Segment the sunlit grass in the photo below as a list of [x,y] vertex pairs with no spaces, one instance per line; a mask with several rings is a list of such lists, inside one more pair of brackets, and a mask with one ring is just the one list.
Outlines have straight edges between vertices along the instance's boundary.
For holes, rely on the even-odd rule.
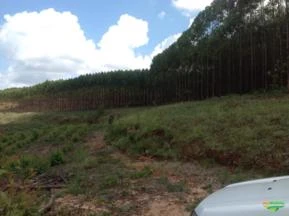
[[137,154],[147,154],[158,157],[189,160],[210,159],[216,160],[219,163],[231,166],[255,167],[267,169],[278,172],[284,172],[289,169],[289,165],[285,161],[289,151],[287,147],[289,134],[289,98],[285,95],[281,96],[232,96],[209,100],[201,102],[190,102],[159,107],[136,113],[132,113],[122,118],[108,130],[107,136],[107,140],[119,148],[130,153]]
[[[211,99],[206,101],[182,103],[158,107],[100,110],[87,112],[47,113],[0,113],[0,186],[7,185],[24,185],[43,175],[50,180],[56,177],[64,180],[60,183],[65,185],[65,190],[61,192],[76,195],[82,195],[89,199],[95,199],[99,202],[109,204],[128,195],[132,186],[142,190],[146,184],[153,184],[155,190],[163,190],[170,193],[186,193],[187,187],[186,182],[171,183],[163,173],[158,179],[153,177],[153,169],[148,166],[140,170],[129,167],[122,161],[112,156],[116,149],[108,145],[96,152],[95,141],[90,139],[97,133],[106,132],[106,139],[112,145],[129,154],[151,156],[161,159],[172,160],[177,160],[181,167],[183,161],[197,160],[201,163],[204,169],[221,164],[228,167],[218,173],[220,181],[225,184],[270,174],[279,175],[289,170],[287,145],[289,138],[289,99],[287,95],[251,96],[233,96]],[[18,194],[12,193],[19,189],[13,189],[0,194],[0,203],[6,203],[4,215],[8,215],[15,210],[23,214],[28,211],[33,216],[43,200],[48,198],[42,190],[35,191],[29,195],[22,191]],[[39,203],[33,204],[28,200],[39,199]],[[112,114],[115,120],[109,124],[108,120]],[[131,185],[131,182],[139,182],[140,184]],[[27,202],[23,200],[23,193]]]
[[22,121],[24,121],[37,114],[35,113],[20,113],[4,112],[0,112],[0,125],[4,125],[10,123]]
[[[149,169],[138,171],[129,169],[118,160],[111,157],[111,151],[109,146],[96,154],[94,147],[94,141],[88,139],[97,131],[102,131],[106,129],[108,125],[108,119],[110,115],[125,115],[138,109],[124,109],[120,110],[101,110],[85,112],[49,113],[0,113],[0,189],[4,188],[4,193],[0,193],[0,215],[39,215],[37,210],[39,209],[41,204],[49,199],[49,193],[40,189],[30,190],[26,191],[25,187],[33,182],[45,186],[45,184],[54,184],[66,185],[60,193],[67,193],[77,195],[82,195],[92,199],[96,197],[104,202],[111,203],[111,198],[106,198],[112,196],[117,200],[119,190],[125,190],[130,179],[138,179],[145,178],[152,173]],[[38,200],[38,202],[31,203],[30,200]],[[37,180],[40,176],[43,180]],[[23,193],[26,197],[23,201]]]

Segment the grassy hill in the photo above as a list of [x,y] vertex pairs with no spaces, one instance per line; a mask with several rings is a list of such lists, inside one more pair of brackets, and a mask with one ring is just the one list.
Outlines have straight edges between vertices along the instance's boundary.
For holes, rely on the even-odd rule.
[[185,160],[212,160],[220,164],[232,167],[240,167],[248,169],[255,168],[265,171],[278,172],[287,172],[289,168],[288,153],[287,149],[289,133],[289,99],[287,95],[261,96],[231,96],[200,102],[191,102],[171,105],[148,109],[144,111],[131,114],[118,120],[109,130],[107,134],[107,139],[115,146],[128,153],[151,155],[159,158]]
[[[0,190],[0,215],[40,215],[39,210],[48,211],[50,215],[151,215],[147,210],[154,208],[156,200],[162,200],[166,215],[174,212],[168,206],[173,205],[180,213],[190,210],[197,201],[224,184],[242,180],[272,175],[281,175],[288,172],[289,108],[289,96],[281,93],[271,93],[267,95],[230,96],[199,102],[188,102],[157,107],[101,110],[87,112],[53,113],[0,113]],[[49,202],[54,203],[48,210],[43,207]]]
[[[283,175],[289,171],[288,149],[289,135],[289,95],[279,92],[268,92],[287,87],[289,66],[288,62],[289,38],[288,23],[289,9],[284,1],[270,0],[266,4],[261,0],[241,1],[216,0],[198,15],[189,29],[185,31],[178,40],[162,53],[155,57],[149,70],[119,71],[104,73],[89,74],[67,80],[49,81],[29,87],[0,90],[0,215],[26,216],[31,215],[75,215],[119,216],[124,215],[163,216],[180,216],[188,213],[198,201],[223,185],[237,181],[267,176]],[[267,93],[263,94],[220,96],[234,94],[244,94],[261,90]],[[103,109],[110,107],[135,107],[118,109]],[[203,100],[198,102],[184,102]]]

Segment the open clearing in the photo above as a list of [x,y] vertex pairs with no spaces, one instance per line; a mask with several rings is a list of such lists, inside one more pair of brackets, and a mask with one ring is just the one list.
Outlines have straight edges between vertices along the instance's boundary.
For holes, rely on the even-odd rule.
[[[111,197],[111,202],[112,208],[105,203],[96,205],[97,197],[92,197],[89,201],[82,196],[74,196],[68,195],[56,199],[56,212],[62,209],[66,210],[70,209],[70,214],[78,215],[84,212],[88,214],[95,213],[101,214],[130,215],[158,216],[156,215],[181,216],[188,215],[188,211],[195,203],[208,194],[209,190],[215,190],[220,187],[219,181],[215,178],[217,169],[209,169],[205,171],[198,163],[185,163],[177,162],[157,161],[151,158],[144,157],[132,158],[116,150],[110,151],[109,157],[116,161],[123,164],[126,169],[134,172],[125,186],[126,190],[116,187],[113,193],[116,194],[122,193],[117,200]],[[109,151],[103,140],[102,134],[98,133],[86,144],[95,155],[104,151]]]
[[[282,175],[287,169],[287,161],[283,160],[288,152],[285,147],[289,139],[288,124],[289,98],[285,95],[272,96],[235,96],[201,102],[177,104],[159,107],[100,110],[84,112],[50,113],[0,113],[0,215],[40,215],[39,211],[49,215],[93,215],[106,216],[113,215],[176,216],[187,215],[202,198],[226,184],[246,179],[259,178],[269,175]],[[268,153],[270,152],[268,163],[259,157]],[[257,166],[249,166],[252,158]]]

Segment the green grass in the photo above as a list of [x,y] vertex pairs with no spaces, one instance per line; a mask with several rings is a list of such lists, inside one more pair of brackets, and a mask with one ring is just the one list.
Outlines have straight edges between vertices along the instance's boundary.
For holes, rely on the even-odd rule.
[[[60,170],[71,184],[77,180],[77,176],[68,176],[68,172],[73,164],[79,163],[76,169],[82,169],[83,161],[90,156],[83,146],[88,135],[96,129],[100,129],[106,124],[105,119],[100,119],[105,117],[104,111],[100,110],[96,111],[81,113],[21,113],[0,113],[0,186],[10,185],[8,190],[0,194],[0,215],[38,215],[37,210],[40,204],[46,199],[41,190],[34,193],[30,191],[25,191],[25,186],[41,175],[48,176],[43,179],[49,180],[49,176],[55,176],[50,181],[55,181]],[[24,189],[18,192],[20,185]],[[36,204],[34,200],[40,200]]]
[[[41,204],[45,203],[49,198],[49,194],[42,190],[26,191],[25,187],[33,182],[38,181],[39,184],[50,184],[51,181],[57,184],[65,184],[65,189],[60,192],[63,194],[83,195],[89,199],[94,199],[99,200],[103,203],[110,203],[117,200],[120,196],[124,197],[126,189],[130,186],[129,181],[149,177],[152,171],[148,168],[138,171],[128,168],[120,161],[111,157],[112,149],[108,146],[96,153],[91,152],[92,147],[88,146],[88,139],[96,131],[104,131],[108,126],[108,119],[110,115],[115,115],[121,113],[124,115],[131,111],[140,109],[124,109],[122,110],[101,110],[85,112],[55,113],[0,113],[0,189],[5,189],[5,192],[0,192],[0,215],[38,215],[38,210]],[[21,191],[18,186],[22,187]]]
[[113,145],[128,153],[135,154],[151,155],[159,158],[189,160],[204,160],[211,159],[221,164],[234,167],[253,168],[268,170],[278,174],[289,170],[289,163],[287,159],[289,152],[288,148],[289,128],[289,98],[285,95],[254,96],[231,96],[212,99],[200,102],[191,102],[180,104],[176,104],[148,109],[144,111],[130,114],[120,119],[112,126],[107,131],[106,139]]
[[37,197],[30,193],[28,196],[28,194],[24,192],[20,192],[16,193],[16,192],[8,194],[0,191],[0,215],[5,215],[22,216],[26,215],[28,216],[39,215],[37,207],[39,204],[37,200]]
[[[145,193],[149,194],[154,192],[174,194],[187,193],[187,181],[170,182],[168,176],[162,175],[157,178],[153,175],[155,169],[149,165],[139,169],[129,167],[120,159],[113,157],[115,147],[134,156],[151,156],[160,160],[199,161],[204,169],[214,167],[219,170],[217,177],[221,184],[228,184],[234,182],[271,175],[281,175],[289,171],[288,155],[289,125],[289,97],[284,94],[257,95],[233,96],[211,99],[206,101],[175,104],[158,107],[101,110],[85,112],[49,113],[0,113],[0,188],[11,187],[0,194],[0,215],[36,215],[40,205],[48,201],[49,194],[42,190],[28,191],[24,189],[19,191],[18,186],[24,186],[34,181],[55,181],[60,184],[65,184],[65,188],[60,194],[84,195],[88,200],[93,200],[108,208],[108,215],[113,215],[116,211],[121,215],[128,215],[137,208],[132,204],[121,207],[115,205],[119,199],[128,199],[135,193]],[[92,141],[92,146],[87,146],[89,140],[96,132],[105,132],[105,137],[110,145],[96,151]],[[108,125],[108,121],[110,114],[115,116],[113,123]],[[212,191],[213,185],[207,184],[206,191]],[[219,164],[223,165],[227,168],[219,169]]]

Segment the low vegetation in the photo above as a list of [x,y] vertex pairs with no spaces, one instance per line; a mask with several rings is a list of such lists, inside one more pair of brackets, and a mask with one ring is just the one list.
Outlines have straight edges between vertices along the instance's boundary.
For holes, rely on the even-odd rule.
[[[101,111],[86,113],[55,114],[17,113],[0,113],[0,187],[2,192],[0,194],[0,215],[38,215],[38,207],[46,198],[42,196],[41,189],[47,187],[48,191],[51,188],[61,187],[66,177],[66,166],[71,166],[70,164],[80,162],[81,156],[85,157],[82,145],[88,133],[94,129],[96,125],[87,123],[87,119],[97,118],[101,115]],[[64,173],[58,173],[62,168]]]
[[[154,201],[161,200],[168,203],[165,209],[170,210],[169,203],[174,202],[174,208],[190,210],[203,197],[225,184],[247,179],[263,177],[269,175],[281,175],[288,171],[287,147],[289,134],[289,96],[280,93],[264,95],[231,96],[204,101],[175,104],[160,107],[100,110],[85,112],[45,113],[0,113],[0,215],[41,215],[43,211],[50,215],[151,215],[145,211],[154,208]],[[54,206],[44,207],[51,202]]]
[[254,96],[230,96],[219,99],[213,99],[202,102],[191,102],[180,104],[176,104],[148,109],[141,112],[132,113],[118,120],[107,132],[107,139],[112,145],[117,147],[123,151],[133,154],[149,155],[154,157],[166,159],[189,160],[211,160],[220,164],[232,167],[241,167],[246,169],[250,169],[254,168],[278,174],[289,171],[289,163],[287,159],[289,152],[287,148],[289,132],[289,98],[282,94],[276,94],[258,97],[258,95]]

